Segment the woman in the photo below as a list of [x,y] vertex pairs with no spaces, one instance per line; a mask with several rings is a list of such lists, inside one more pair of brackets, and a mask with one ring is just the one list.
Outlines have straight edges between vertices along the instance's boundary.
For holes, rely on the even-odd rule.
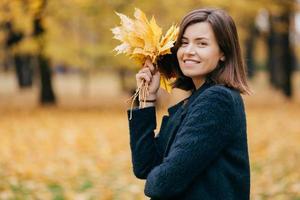
[[249,199],[250,193],[250,176],[246,129],[246,121],[243,102],[240,93],[249,94],[244,65],[243,65],[236,27],[232,19],[225,11],[218,9],[198,9],[187,14],[181,22],[179,35],[170,58],[159,62],[159,66],[167,64],[172,67],[164,72],[168,74],[174,73],[177,79],[172,86],[179,88],[192,91],[191,96],[168,109],[169,115],[163,117],[159,134],[155,136],[154,131],[156,125],[155,102],[159,85],[160,74],[148,59],[145,63],[144,68],[137,73],[136,77],[138,86],[145,80],[149,85],[149,91],[146,104],[144,108],[133,110],[132,117],[129,121],[130,139],[134,174],[141,179],[146,179],[145,194],[152,199],[173,199],[188,200],[192,199],[219,200],[242,200]]

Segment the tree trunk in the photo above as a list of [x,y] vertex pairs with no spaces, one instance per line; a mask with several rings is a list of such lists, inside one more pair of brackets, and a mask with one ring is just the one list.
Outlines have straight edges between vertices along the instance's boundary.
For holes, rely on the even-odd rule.
[[270,15],[270,33],[268,41],[268,48],[269,52],[268,66],[270,74],[270,83],[276,88],[280,89],[284,94],[288,98],[292,97],[292,84],[291,79],[293,68],[294,63],[293,62],[293,53],[290,44],[289,36],[290,22],[289,18],[290,14],[290,10],[286,9],[282,14],[275,16]]
[[33,80],[33,73],[32,60],[32,56],[28,55],[20,54],[15,54],[14,57],[16,72],[19,88],[27,88],[32,86]]
[[49,104],[54,104],[56,103],[56,99],[54,93],[52,85],[52,72],[50,66],[50,62],[48,58],[46,57],[44,53],[45,39],[44,34],[45,36],[45,28],[43,24],[43,13],[45,9],[47,2],[47,0],[43,0],[39,11],[36,15],[33,21],[33,37],[36,37],[38,42],[39,48],[39,52],[37,56],[40,74],[40,102],[42,105]]
[[247,70],[247,74],[249,78],[253,78],[255,74],[256,67],[255,66],[254,52],[256,36],[257,36],[257,30],[254,24],[252,24],[250,28],[250,33],[245,43],[245,50]]
[[38,57],[38,61],[40,74],[40,85],[41,83],[40,92],[40,102],[42,105],[49,104],[55,104],[56,100],[55,96],[53,91],[51,74],[53,73],[51,71],[49,59],[45,58],[43,55],[39,55]]

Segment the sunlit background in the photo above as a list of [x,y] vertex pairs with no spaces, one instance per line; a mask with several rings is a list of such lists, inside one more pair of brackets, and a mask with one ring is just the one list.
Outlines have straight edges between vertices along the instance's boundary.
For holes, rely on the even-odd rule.
[[[112,39],[111,29],[120,23],[115,11],[125,14],[132,17],[135,6],[144,11],[148,17],[155,16],[157,23],[165,30],[173,24],[178,24],[183,16],[190,10],[201,7],[220,7],[228,11],[236,21],[245,60],[248,66],[248,77],[254,95],[244,97],[247,115],[248,139],[251,163],[251,200],[300,200],[300,76],[299,67],[300,45],[300,2],[295,0],[156,0],[149,1],[124,0],[0,0],[0,200],[24,199],[83,200],[132,200],[147,199],[143,193],[144,182],[135,178],[132,171],[129,143],[128,123],[126,113],[130,105],[126,102],[135,90],[135,74],[140,67],[124,56],[118,56],[112,51],[119,42]],[[173,105],[187,94],[175,88],[170,94],[160,89],[157,120],[160,125],[161,116],[166,113],[167,107]]]

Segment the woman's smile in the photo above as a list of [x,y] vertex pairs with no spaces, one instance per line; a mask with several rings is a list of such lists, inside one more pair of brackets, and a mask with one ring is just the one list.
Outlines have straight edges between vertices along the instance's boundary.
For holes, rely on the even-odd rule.
[[199,64],[200,62],[200,61],[193,59],[187,58],[189,59],[183,59],[183,62],[186,64]]
[[199,64],[200,66],[201,62],[195,59],[191,59],[190,58],[186,59],[183,59],[182,68],[185,68],[185,70],[196,68],[200,67]]

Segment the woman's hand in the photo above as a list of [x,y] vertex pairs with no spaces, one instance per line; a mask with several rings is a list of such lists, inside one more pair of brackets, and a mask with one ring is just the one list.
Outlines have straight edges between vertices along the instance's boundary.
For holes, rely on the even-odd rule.
[[[144,80],[147,85],[148,83],[148,94],[146,94],[146,98],[149,100],[153,100],[156,99],[158,90],[160,85],[160,74],[158,70],[156,69],[155,68],[150,59],[147,59],[142,69],[136,74],[136,80],[138,89],[143,83]],[[139,98],[140,98],[141,101],[141,95]]]

